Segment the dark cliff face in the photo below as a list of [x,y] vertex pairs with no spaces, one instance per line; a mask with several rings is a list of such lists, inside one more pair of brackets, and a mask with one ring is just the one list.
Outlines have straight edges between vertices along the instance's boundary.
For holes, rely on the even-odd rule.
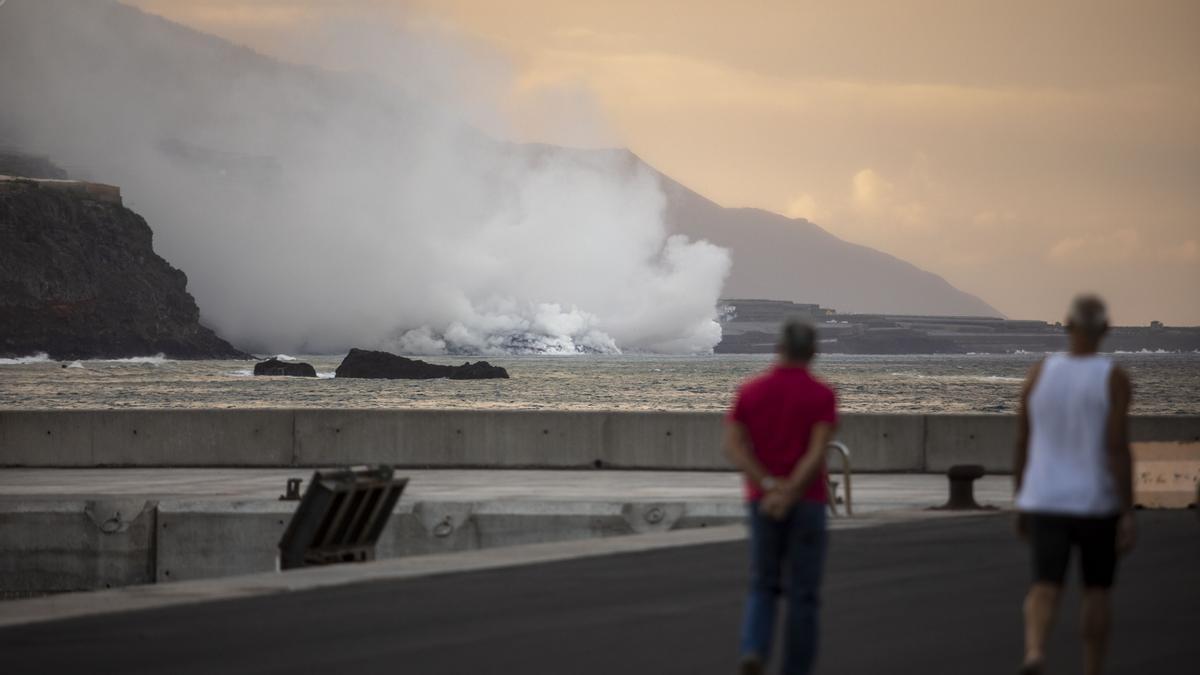
[[186,276],[152,251],[152,230],[141,217],[117,203],[101,200],[86,194],[42,187],[31,181],[0,181],[0,355],[25,355],[43,351],[58,359],[126,357],[162,353],[173,358],[246,358],[244,354],[200,324],[198,307],[186,289]]

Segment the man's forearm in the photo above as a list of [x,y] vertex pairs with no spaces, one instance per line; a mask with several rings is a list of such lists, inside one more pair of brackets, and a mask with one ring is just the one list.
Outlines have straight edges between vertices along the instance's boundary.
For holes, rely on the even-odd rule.
[[827,423],[819,423],[812,431],[808,451],[792,471],[787,480],[787,489],[797,495],[802,494],[820,473],[820,468],[824,465],[826,450],[834,432],[833,426]]
[[744,432],[740,426],[731,426],[727,430],[725,442],[725,448],[726,454],[732,464],[750,480],[759,486],[769,475],[755,456],[746,440]]

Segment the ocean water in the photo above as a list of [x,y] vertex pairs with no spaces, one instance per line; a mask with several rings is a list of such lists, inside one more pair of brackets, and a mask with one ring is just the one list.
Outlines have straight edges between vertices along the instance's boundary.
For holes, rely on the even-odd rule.
[[[159,357],[62,363],[44,359],[0,359],[0,409],[123,408],[445,408],[710,411],[726,409],[738,383],[770,366],[771,358],[765,355],[661,356],[530,356],[487,359],[508,369],[509,380],[458,381],[365,380],[331,379],[340,356],[298,356],[316,367],[320,378],[252,377],[253,361],[173,361]],[[1041,354],[1005,355],[924,355],[902,356],[821,355],[815,363],[814,370],[838,391],[842,409],[849,412],[1014,413],[1022,379]],[[1115,356],[1131,375],[1135,385],[1134,412],[1146,414],[1200,414],[1200,354],[1138,353]],[[436,363],[460,363],[465,359],[429,358]]]

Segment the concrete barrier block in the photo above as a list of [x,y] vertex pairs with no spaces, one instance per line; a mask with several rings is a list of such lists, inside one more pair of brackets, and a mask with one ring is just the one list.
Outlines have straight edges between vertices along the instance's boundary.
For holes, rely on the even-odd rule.
[[120,410],[97,414],[93,424],[93,460],[100,465],[181,466],[286,466],[292,463],[292,412],[285,410]]
[[925,417],[926,427],[926,471],[943,472],[955,464],[980,464],[990,473],[1011,473],[1017,432],[1016,417],[1011,415],[930,415]]
[[154,582],[154,552],[155,502],[137,499],[53,502],[22,502],[0,503],[0,591],[53,592],[99,589]]
[[460,451],[452,444],[440,455],[457,465],[484,466],[577,468],[589,466],[603,454],[604,433],[606,416],[602,413],[577,411],[480,411],[470,414],[454,411],[444,421],[450,425],[443,433],[463,436],[463,444]]
[[91,466],[95,464],[92,451],[92,427],[97,416],[108,414],[82,410],[28,410],[0,411],[0,466]]
[[660,412],[640,413],[606,413],[604,452],[600,458],[604,466],[624,468],[669,468],[686,467],[690,469],[728,469],[729,463],[722,450],[723,428],[723,414],[717,413]]
[[472,550],[480,547],[478,530],[473,511],[476,505],[472,503],[444,502],[401,502],[394,511],[376,546],[377,559]]
[[280,501],[216,502],[198,501],[163,501],[158,512],[155,581],[164,582],[210,578],[275,570],[279,541],[298,503]]
[[[847,414],[842,416],[836,438],[848,446],[850,452],[851,466],[854,471],[903,472],[923,471],[925,467],[925,419],[923,415],[900,414]],[[840,462],[835,462],[831,465],[840,471]]]
[[1192,442],[1200,442],[1200,416],[1190,415],[1178,415],[1174,416],[1162,415],[1135,415],[1130,417],[1130,441]]
[[477,527],[479,547],[486,548],[581,539],[633,533],[618,502],[584,502],[494,501],[477,505],[472,517]]

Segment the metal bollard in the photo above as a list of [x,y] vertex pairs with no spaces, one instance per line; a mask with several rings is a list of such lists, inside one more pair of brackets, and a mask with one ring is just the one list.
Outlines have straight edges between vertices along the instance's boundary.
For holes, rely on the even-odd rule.
[[973,487],[975,481],[985,475],[985,468],[980,465],[954,465],[949,468],[947,475],[949,482],[949,499],[945,504],[937,508],[944,510],[977,510],[987,508],[978,504],[974,498]]

